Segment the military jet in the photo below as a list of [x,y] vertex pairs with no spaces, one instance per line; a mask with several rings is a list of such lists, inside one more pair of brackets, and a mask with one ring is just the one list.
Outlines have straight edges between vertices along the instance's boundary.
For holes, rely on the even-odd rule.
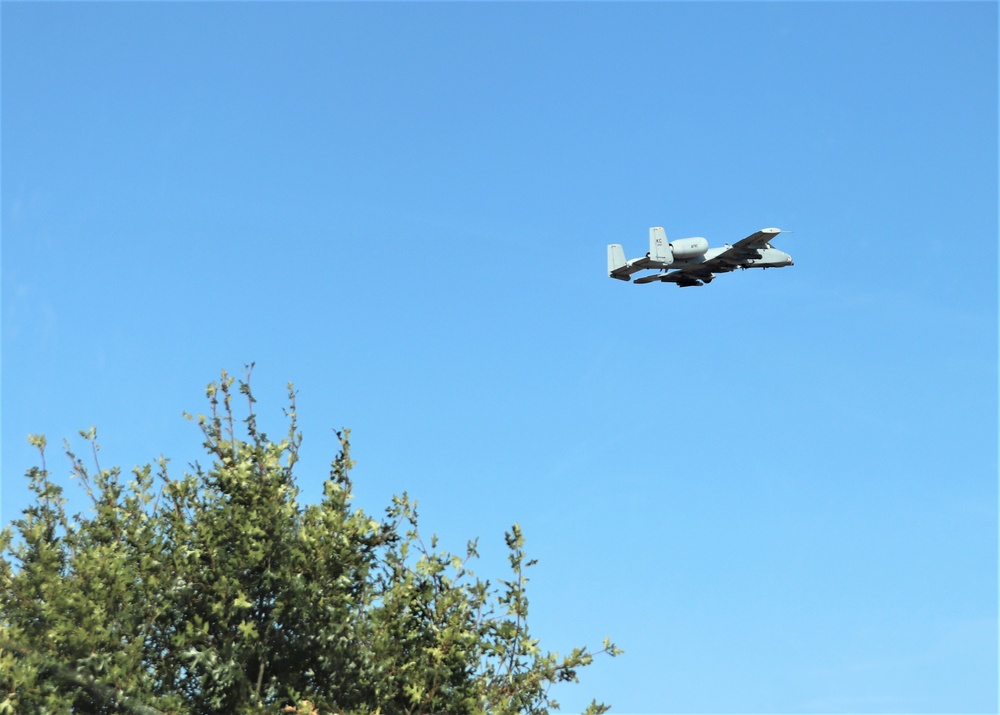
[[626,261],[622,246],[618,244],[607,245],[609,277],[629,282],[634,273],[648,269],[658,271],[635,279],[634,283],[670,282],[680,287],[701,286],[711,282],[717,274],[730,272],[736,269],[781,267],[794,265],[790,255],[771,247],[770,240],[783,231],[776,228],[764,228],[732,245],[727,244],[723,247],[710,248],[706,239],[700,237],[686,238],[668,242],[663,227],[651,227],[649,231],[650,249],[643,257]]

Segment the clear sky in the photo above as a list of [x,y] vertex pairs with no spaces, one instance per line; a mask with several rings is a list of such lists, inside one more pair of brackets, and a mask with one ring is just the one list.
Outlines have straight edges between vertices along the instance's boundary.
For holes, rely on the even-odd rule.
[[[454,551],[480,536],[482,576],[503,575],[503,530],[520,521],[537,565],[529,591],[535,634],[560,653],[611,636],[627,653],[582,671],[582,683],[557,692],[568,712],[598,697],[620,713],[997,712],[997,3],[82,4],[2,4],[2,520],[9,523],[28,502],[23,472],[35,462],[26,434],[47,433],[52,471],[68,475],[58,443],[96,424],[105,462],[131,468],[165,454],[178,474],[199,454],[200,434],[180,413],[203,411],[206,383],[253,360],[262,424],[280,433],[286,381],[296,383],[305,442],[300,477],[304,500],[315,500],[336,444],[331,428],[352,427],[358,504],[376,514],[403,489],[419,500],[424,527]],[[606,277],[606,243],[622,243],[631,258],[647,251],[647,229],[658,224],[672,237],[705,236],[716,246],[770,226],[794,231],[774,243],[794,256],[794,268],[726,274],[705,288],[626,284]]]

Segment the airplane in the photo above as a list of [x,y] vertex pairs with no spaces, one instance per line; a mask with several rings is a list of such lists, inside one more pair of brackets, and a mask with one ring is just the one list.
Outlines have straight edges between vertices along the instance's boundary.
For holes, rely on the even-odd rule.
[[607,251],[609,277],[629,282],[635,272],[650,269],[659,271],[635,279],[634,283],[672,282],[679,287],[701,286],[711,282],[717,274],[730,272],[736,269],[794,266],[791,255],[771,247],[770,240],[783,231],[776,228],[764,228],[732,245],[711,249],[706,239],[701,237],[686,238],[668,242],[663,227],[650,227],[649,232],[650,248],[644,257],[626,261],[621,244],[608,244]]

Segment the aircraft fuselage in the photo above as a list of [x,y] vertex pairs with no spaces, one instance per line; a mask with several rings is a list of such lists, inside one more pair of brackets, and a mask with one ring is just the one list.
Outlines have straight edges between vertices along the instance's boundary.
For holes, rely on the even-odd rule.
[[[761,256],[757,259],[750,258],[726,265],[731,265],[731,270],[737,268],[760,268],[794,266],[792,257],[788,253],[769,247],[757,249]],[[675,259],[670,268],[682,270],[686,267],[695,267],[712,260],[729,250],[729,247],[720,247],[716,248],[710,248],[702,255],[681,259]],[[712,270],[717,273],[725,271],[716,266]]]

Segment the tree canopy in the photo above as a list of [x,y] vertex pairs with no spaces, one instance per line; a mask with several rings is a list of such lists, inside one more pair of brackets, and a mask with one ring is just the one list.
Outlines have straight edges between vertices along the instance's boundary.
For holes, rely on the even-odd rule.
[[[577,648],[565,656],[543,650],[528,628],[527,569],[523,535],[517,523],[505,534],[511,572],[495,583],[478,578],[469,568],[477,553],[474,539],[461,556],[439,549],[436,538],[425,539],[418,527],[417,503],[405,493],[394,498],[380,519],[353,507],[349,431],[337,432],[341,449],[332,461],[319,504],[300,505],[294,473],[302,437],[297,426],[294,389],[289,384],[288,432],[277,442],[258,429],[249,374],[239,382],[225,373],[207,388],[209,414],[190,417],[200,425],[208,461],[177,478],[170,476],[166,458],[124,474],[119,468],[101,469],[95,429],[81,432],[93,452],[86,462],[65,445],[73,470],[92,503],[86,514],[67,515],[65,496],[46,468],[46,438],[32,435],[41,463],[26,472],[35,500],[0,536],[0,713],[297,714],[544,713],[559,706],[549,694],[552,684],[572,680],[597,655],[621,653],[607,638],[600,650]],[[245,418],[234,417],[233,398],[246,399]],[[608,710],[595,701],[587,712]]]

